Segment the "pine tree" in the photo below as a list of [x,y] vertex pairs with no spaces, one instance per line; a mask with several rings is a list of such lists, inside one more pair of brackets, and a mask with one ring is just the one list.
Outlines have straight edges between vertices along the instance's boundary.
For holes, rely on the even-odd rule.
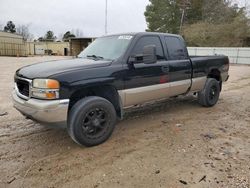
[[145,15],[147,24],[148,25],[148,29],[147,31],[161,32],[178,33],[179,33],[181,18],[181,13],[180,8],[177,1],[173,0],[150,0],[150,4],[146,7]]
[[4,27],[4,31],[7,32],[15,33],[16,31],[15,25],[12,21],[8,21],[6,26]]

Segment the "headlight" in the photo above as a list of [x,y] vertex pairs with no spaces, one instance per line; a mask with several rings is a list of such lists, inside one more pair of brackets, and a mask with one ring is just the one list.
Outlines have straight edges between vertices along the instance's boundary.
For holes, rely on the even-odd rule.
[[34,79],[32,83],[32,88],[31,93],[32,97],[36,98],[45,99],[55,99],[59,98],[59,91],[60,85],[58,81],[57,80],[47,79]]
[[58,81],[50,79],[34,79],[33,82],[33,87],[36,88],[52,89],[59,89],[60,85]]

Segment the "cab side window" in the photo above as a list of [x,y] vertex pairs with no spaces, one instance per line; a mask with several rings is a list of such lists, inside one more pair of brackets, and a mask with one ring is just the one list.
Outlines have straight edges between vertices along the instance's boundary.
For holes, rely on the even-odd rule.
[[143,50],[144,46],[150,45],[154,45],[156,46],[156,50],[157,58],[158,60],[165,59],[162,45],[160,40],[159,37],[155,36],[147,36],[140,38],[135,45],[134,49],[133,47],[132,55],[143,54]]
[[169,56],[169,60],[181,60],[189,58],[187,57],[187,53],[185,52],[185,48],[182,43],[178,37],[174,37],[170,36],[169,37],[165,37],[165,41],[167,46]]

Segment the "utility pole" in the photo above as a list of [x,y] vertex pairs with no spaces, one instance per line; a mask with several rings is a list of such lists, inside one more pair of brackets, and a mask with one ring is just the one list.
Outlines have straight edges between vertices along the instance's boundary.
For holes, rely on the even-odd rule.
[[179,5],[180,7],[181,13],[182,11],[181,18],[180,29],[179,33],[181,33],[183,24],[184,24],[184,20],[187,8],[188,10],[191,4],[190,0],[182,0]]
[[105,34],[106,36],[108,32],[107,29],[107,23],[108,9],[107,11],[108,7],[108,0],[104,0],[106,1],[105,4]]
[[184,10],[183,8],[182,13],[180,27],[180,31],[179,31],[181,35],[181,33],[183,24],[185,12],[185,8]]

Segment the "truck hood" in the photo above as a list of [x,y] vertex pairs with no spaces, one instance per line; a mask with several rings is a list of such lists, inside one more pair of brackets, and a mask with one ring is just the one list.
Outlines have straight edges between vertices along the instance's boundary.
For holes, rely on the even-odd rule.
[[26,66],[17,70],[16,75],[21,77],[30,78],[28,79],[41,78],[45,78],[58,74],[66,72],[71,71],[82,69],[89,69],[94,68],[103,67],[111,65],[112,61],[102,60],[100,60],[96,61],[91,59],[75,58],[77,59],[60,60],[44,62]]

